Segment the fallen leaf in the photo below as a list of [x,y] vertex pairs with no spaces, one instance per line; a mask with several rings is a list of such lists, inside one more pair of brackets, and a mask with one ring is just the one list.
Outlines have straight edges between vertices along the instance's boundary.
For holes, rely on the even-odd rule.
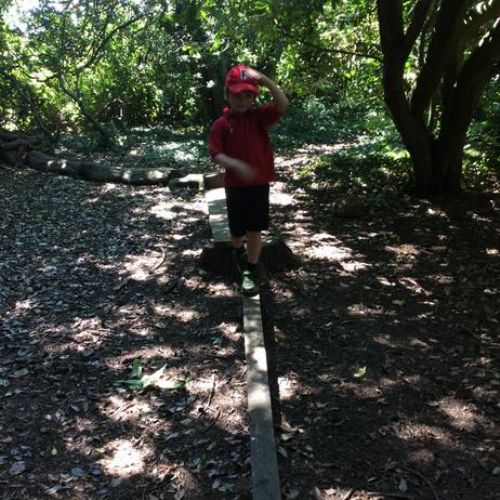
[[25,462],[23,461],[17,461],[12,464],[12,465],[9,470],[9,474],[12,476],[16,476],[25,472],[26,468]]
[[16,370],[12,373],[12,377],[15,378],[20,378],[25,376],[28,375],[29,371],[27,368],[22,369]]
[[401,479],[400,483],[399,484],[398,488],[401,492],[405,492],[408,491],[408,487],[407,482],[405,479]]

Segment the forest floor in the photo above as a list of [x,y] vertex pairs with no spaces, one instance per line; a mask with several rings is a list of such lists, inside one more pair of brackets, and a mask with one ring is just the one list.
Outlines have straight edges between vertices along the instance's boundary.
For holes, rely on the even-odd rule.
[[[1,499],[250,499],[250,477],[241,299],[234,281],[205,272],[197,265],[201,250],[211,243],[204,196],[194,190],[98,184],[34,172],[0,168],[0,491]],[[500,415],[499,216],[499,194],[470,195],[448,201],[400,197],[355,219],[332,216],[332,192],[306,188],[292,174],[321,151],[305,148],[277,159],[278,181],[273,188],[273,233],[281,233],[302,264],[298,269],[270,275],[282,422],[277,436],[280,477],[284,499],[346,499],[484,500],[497,498],[500,487]],[[136,390],[125,381],[162,369],[159,388]]]

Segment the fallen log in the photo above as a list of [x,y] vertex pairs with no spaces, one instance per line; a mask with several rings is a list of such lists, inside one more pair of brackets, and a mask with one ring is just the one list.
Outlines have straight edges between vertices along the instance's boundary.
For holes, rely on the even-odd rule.
[[91,181],[100,182],[122,183],[133,185],[167,185],[171,179],[181,176],[176,169],[168,168],[141,169],[103,165],[87,161],[70,160],[58,158],[39,151],[33,150],[29,140],[13,133],[0,131],[0,159],[9,165],[17,168],[22,165],[44,173],[53,173]]
[[18,134],[2,130],[0,130],[0,140],[3,141],[12,141],[17,140],[22,138],[22,136]]
[[18,148],[26,147],[29,145],[29,141],[25,139],[18,139],[16,140],[10,141],[3,144],[0,144],[0,150],[3,151],[12,151],[20,149]]

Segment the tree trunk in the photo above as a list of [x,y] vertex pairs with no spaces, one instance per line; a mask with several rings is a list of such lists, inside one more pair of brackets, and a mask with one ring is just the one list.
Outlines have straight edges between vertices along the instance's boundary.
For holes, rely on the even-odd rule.
[[[405,73],[408,57],[417,39],[424,31],[426,17],[432,10],[430,0],[419,0],[412,14],[408,28],[405,33],[402,0],[377,0],[377,6],[383,62],[383,81],[385,101],[392,115],[393,120],[412,161],[417,195],[453,195],[461,190],[462,166],[467,133],[482,94],[493,73],[493,69],[500,59],[500,22],[493,23],[481,40],[465,58],[471,40],[466,36],[468,32],[475,32],[481,23],[493,22],[500,8],[500,1],[491,2],[485,11],[478,15],[474,24],[465,26],[464,16],[470,6],[467,0],[443,0],[440,4],[433,26],[433,32],[412,91],[408,93],[406,88]],[[434,98],[441,95],[439,131],[432,129],[432,121],[426,119],[431,113]]]

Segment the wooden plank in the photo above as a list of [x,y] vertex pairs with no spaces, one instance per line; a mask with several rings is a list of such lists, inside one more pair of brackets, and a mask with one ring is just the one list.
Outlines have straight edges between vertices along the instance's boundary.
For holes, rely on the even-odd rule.
[[247,380],[248,402],[251,449],[251,462],[253,490],[253,500],[277,500],[281,499],[278,469],[269,383],[261,313],[260,296],[243,298],[245,348],[247,365]]
[[212,230],[212,238],[215,245],[228,245],[230,241],[230,237],[225,198],[225,192],[224,188],[219,188],[217,189],[213,189],[205,192],[205,196],[208,204],[210,225]]
[[173,187],[185,187],[192,188],[200,190],[203,188],[204,182],[204,178],[202,174],[189,174],[187,175],[173,180],[170,184]]

